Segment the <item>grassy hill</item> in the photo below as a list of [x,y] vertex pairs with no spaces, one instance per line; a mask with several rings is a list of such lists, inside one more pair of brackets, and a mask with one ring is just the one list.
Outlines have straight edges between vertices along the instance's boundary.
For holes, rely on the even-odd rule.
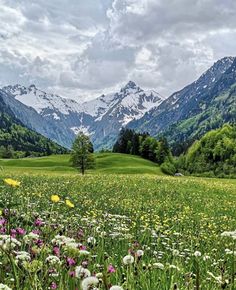
[[[105,173],[128,174],[156,174],[160,175],[162,174],[159,167],[154,163],[150,161],[141,158],[137,156],[115,153],[95,153],[96,167],[94,170],[90,170],[90,173]],[[77,171],[72,167],[69,161],[70,155],[54,155],[50,156],[37,158],[28,158],[9,160],[4,159],[0,159],[0,165],[3,170],[7,172],[17,171],[21,173],[26,172],[52,173],[76,173]]]

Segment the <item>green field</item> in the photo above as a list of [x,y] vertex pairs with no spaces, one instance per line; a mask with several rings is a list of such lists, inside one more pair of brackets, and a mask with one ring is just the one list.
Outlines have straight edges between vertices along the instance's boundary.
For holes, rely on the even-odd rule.
[[[94,170],[90,170],[89,173],[95,174],[100,173],[131,174],[161,174],[159,167],[154,163],[137,156],[115,153],[111,154],[111,153],[95,154],[96,166]],[[69,160],[69,155],[53,155],[48,157],[16,159],[12,160],[0,159],[0,167],[6,172],[15,172],[42,173],[68,174],[78,173],[75,169],[71,167]]]
[[[155,164],[136,157],[119,154],[102,154],[96,156],[97,168],[83,177],[69,166],[68,156],[55,156],[43,158],[1,161],[2,170],[0,185],[1,190],[0,207],[2,214],[0,218],[0,250],[1,260],[0,283],[7,285],[12,289],[33,289],[88,290],[93,289],[110,290],[206,290],[235,289],[236,284],[235,269],[235,242],[236,232],[228,233],[228,238],[220,235],[226,231],[236,231],[236,180],[195,178],[191,177],[171,177],[160,175],[159,169]],[[17,188],[4,183],[4,178],[11,178],[22,183]],[[13,238],[7,238],[10,231]]]

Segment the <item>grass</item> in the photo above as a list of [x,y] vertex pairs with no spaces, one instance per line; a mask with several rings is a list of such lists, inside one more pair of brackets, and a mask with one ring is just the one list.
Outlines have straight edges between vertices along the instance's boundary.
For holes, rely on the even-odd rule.
[[[134,174],[162,174],[159,167],[154,163],[150,161],[141,158],[137,156],[133,156],[124,154],[114,153],[99,153],[95,154],[96,166],[94,170],[90,170],[90,172],[95,174],[99,173]],[[27,158],[11,160],[0,160],[0,165],[3,170],[10,173],[13,172],[44,173],[57,174],[69,174],[78,173],[75,169],[71,167],[69,160],[69,155],[53,155],[53,156],[37,158]]]
[[[84,285],[92,279],[99,290],[172,290],[176,289],[187,290],[206,290],[235,289],[235,240],[231,237],[225,237],[220,234],[226,231],[235,231],[236,227],[236,180],[195,178],[191,177],[171,177],[160,175],[159,169],[155,164],[137,157],[118,154],[100,154],[96,156],[97,168],[84,176],[77,174],[69,165],[69,156],[53,156],[41,158],[2,161],[1,165],[5,168],[0,174],[0,250],[1,262],[0,281],[12,289],[33,289],[86,290],[93,289]],[[8,185],[3,180],[10,177],[21,182],[19,188]],[[90,273],[94,278],[86,278]],[[231,234],[236,237],[236,231]],[[120,288],[110,288],[115,285]]]

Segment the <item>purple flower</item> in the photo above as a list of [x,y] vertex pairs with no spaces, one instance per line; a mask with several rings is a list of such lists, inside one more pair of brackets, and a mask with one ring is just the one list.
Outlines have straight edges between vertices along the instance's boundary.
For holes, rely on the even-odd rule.
[[40,235],[41,231],[37,229],[36,230],[32,230],[33,233],[36,234]]
[[110,264],[108,267],[108,273],[112,273],[116,272],[116,271],[113,265]]
[[60,256],[60,248],[56,246],[53,248],[53,251],[54,255],[59,256]]
[[3,227],[1,228],[0,229],[0,234],[5,234],[6,233],[6,229],[7,228]]
[[74,266],[76,263],[76,261],[72,258],[68,257],[66,260],[68,266]]
[[14,229],[11,229],[10,232],[12,238],[15,238],[17,233],[18,232]]
[[39,239],[36,241],[36,245],[40,247],[43,246],[44,242],[43,244],[43,240]]
[[2,225],[2,226],[6,224],[7,223],[6,219],[2,218],[0,220],[0,225]]
[[21,228],[17,228],[17,230],[16,228],[17,234],[21,235],[25,235],[26,232],[27,231]]
[[45,224],[44,223],[40,218],[37,218],[34,223],[35,226],[39,226],[39,227]]
[[50,288],[53,289],[57,289],[57,284],[54,282],[52,282]]
[[70,277],[75,277],[75,271],[70,271],[69,274]]

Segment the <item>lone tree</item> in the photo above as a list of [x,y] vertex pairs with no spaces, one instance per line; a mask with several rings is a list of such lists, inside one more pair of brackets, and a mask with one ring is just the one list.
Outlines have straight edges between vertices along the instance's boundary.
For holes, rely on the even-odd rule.
[[86,136],[83,132],[79,132],[72,146],[72,150],[71,157],[72,165],[80,171],[84,176],[85,170],[95,167],[95,162],[92,152],[93,154],[93,146],[88,136]]

